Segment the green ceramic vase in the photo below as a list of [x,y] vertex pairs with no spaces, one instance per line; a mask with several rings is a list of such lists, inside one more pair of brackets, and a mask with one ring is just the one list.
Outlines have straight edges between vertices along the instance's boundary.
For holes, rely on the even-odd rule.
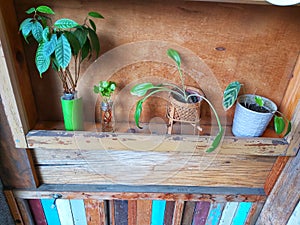
[[67,100],[63,98],[65,97],[61,97],[61,102],[63,115],[65,128],[68,132],[69,131],[83,130],[83,115],[82,98],[78,98],[70,100]]

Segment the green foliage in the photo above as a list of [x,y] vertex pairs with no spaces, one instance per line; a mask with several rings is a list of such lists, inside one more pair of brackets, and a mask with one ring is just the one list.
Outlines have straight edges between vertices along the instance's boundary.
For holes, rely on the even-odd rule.
[[222,127],[217,113],[210,101],[203,96],[200,96],[200,94],[192,93],[194,94],[186,95],[183,75],[181,69],[181,58],[179,54],[176,50],[172,49],[168,49],[167,54],[175,63],[177,67],[181,81],[181,87],[171,83],[164,83],[156,85],[148,82],[138,84],[133,87],[130,91],[132,95],[140,97],[144,97],[137,102],[134,117],[135,123],[138,128],[142,128],[139,123],[142,110],[143,103],[150,97],[157,93],[162,92],[168,92],[178,96],[183,99],[188,103],[188,99],[192,97],[199,97],[206,101],[212,109],[218,123],[219,131],[212,144],[206,152],[211,152],[215,150],[220,144],[224,131]]
[[262,97],[260,96],[255,96],[255,100],[256,104],[260,106],[261,107],[265,106],[264,105],[264,101]]
[[[75,21],[71,19],[65,18],[58,19],[52,24],[50,17],[55,12],[48,6],[39,6],[36,8],[32,7],[25,12],[28,14],[33,16],[25,19],[20,25],[19,29],[27,43],[28,39],[31,35],[38,44],[35,61],[40,76],[47,71],[51,63],[53,68],[59,73],[59,76],[63,84],[64,90],[67,93],[71,93],[75,91],[80,71],[80,65],[85,58],[90,58],[94,51],[98,57],[100,50],[100,45],[98,37],[96,33],[96,24],[89,18],[104,18],[102,15],[96,12],[89,12],[83,24],[79,24]],[[73,57],[74,59],[74,73],[71,73],[69,65]]]
[[116,88],[116,83],[112,81],[100,81],[98,85],[94,85],[94,93],[99,94],[103,97],[107,98],[111,98],[111,96],[115,90]]
[[241,86],[241,84],[237,81],[233,82],[231,82],[226,88],[223,95],[223,107],[225,111],[226,111],[232,107],[236,100],[238,96]]

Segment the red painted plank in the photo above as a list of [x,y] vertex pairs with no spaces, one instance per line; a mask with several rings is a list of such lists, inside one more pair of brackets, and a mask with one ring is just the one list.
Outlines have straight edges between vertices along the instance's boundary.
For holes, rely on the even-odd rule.
[[210,206],[210,202],[200,201],[202,202],[197,202],[194,213],[193,220],[193,225],[205,225],[206,220],[209,212]]
[[173,215],[174,211],[175,203],[174,201],[167,201],[166,204],[164,219],[164,225],[172,225]]
[[39,199],[29,199],[28,201],[30,208],[32,214],[36,225],[47,225],[47,223],[43,209],[41,202]]

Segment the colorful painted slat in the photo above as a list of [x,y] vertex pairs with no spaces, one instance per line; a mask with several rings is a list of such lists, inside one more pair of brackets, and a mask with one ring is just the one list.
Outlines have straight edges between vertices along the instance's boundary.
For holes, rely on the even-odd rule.
[[47,223],[44,212],[41,202],[39,199],[29,199],[28,201],[34,220],[36,225],[47,225]]
[[88,225],[103,225],[107,224],[107,219],[105,203],[103,200],[85,199],[84,202],[85,209],[86,215],[86,220]]
[[150,200],[137,200],[137,224],[140,225],[150,225],[151,221],[152,207],[152,201]]
[[165,209],[166,205],[166,201],[164,200],[153,200],[152,205],[152,212],[151,221],[151,225],[163,225],[164,219]]
[[197,202],[196,205],[193,217],[193,221],[192,225],[204,225],[206,221],[209,212],[210,206],[210,202],[200,201],[202,202]]
[[128,203],[128,225],[138,225],[137,222],[137,201],[135,200],[129,200]]
[[192,224],[193,216],[196,204],[196,202],[190,201],[186,202],[185,201],[184,213],[183,211],[182,225],[190,225]]
[[300,201],[299,201],[294,211],[289,219],[288,223],[286,224],[289,225],[300,225]]
[[74,225],[72,213],[70,203],[70,201],[65,199],[57,199],[56,202],[56,206],[58,213],[61,224],[62,225]]
[[238,207],[232,222],[231,225],[239,225],[244,224],[247,218],[249,212],[251,208],[252,204],[251,202],[241,202]]
[[231,225],[232,220],[234,216],[238,206],[238,202],[227,202],[223,211],[219,225]]
[[223,209],[224,209],[225,203],[215,203],[211,204],[211,206],[209,214],[207,220],[205,224],[208,225],[218,225],[219,223],[219,221],[221,217]]
[[179,200],[175,202],[174,213],[173,218],[172,225],[181,225],[182,223],[181,224],[183,214],[184,206],[184,201],[180,200]]
[[54,200],[52,199],[41,199],[41,202],[45,215],[48,225],[61,225],[58,214],[57,209],[56,207],[53,207]]
[[118,225],[127,225],[128,223],[128,201],[126,200],[116,200],[114,201],[115,213],[115,224]]
[[84,202],[83,200],[77,200],[74,199],[70,200],[70,203],[73,217],[74,225],[87,225],[85,209]]
[[165,210],[164,221],[164,225],[172,225],[174,210],[175,206],[175,202],[173,201],[167,201],[166,204]]

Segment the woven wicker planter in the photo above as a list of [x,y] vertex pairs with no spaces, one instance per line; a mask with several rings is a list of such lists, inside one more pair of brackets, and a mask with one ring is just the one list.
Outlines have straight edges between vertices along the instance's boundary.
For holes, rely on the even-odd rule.
[[[199,101],[195,103],[188,103],[181,101],[178,99],[173,94],[169,94],[169,103],[167,111],[167,117],[173,121],[176,121],[188,123],[196,123],[200,121],[200,107],[202,100],[201,98],[198,99]],[[196,93],[204,97],[204,93],[199,89],[192,87],[188,87],[187,86],[186,91],[190,94]]]

